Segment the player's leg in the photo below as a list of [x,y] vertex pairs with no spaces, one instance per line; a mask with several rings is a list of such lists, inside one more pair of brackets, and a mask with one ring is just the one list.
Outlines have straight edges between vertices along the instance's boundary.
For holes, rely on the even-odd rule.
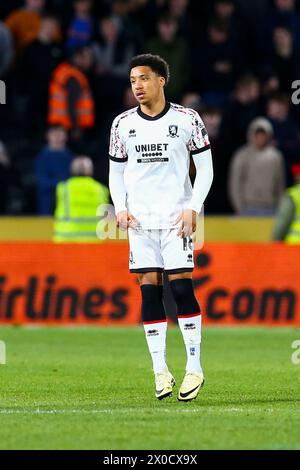
[[187,359],[186,366],[186,374],[178,396],[178,400],[188,401],[196,397],[204,381],[200,359],[201,345],[201,312],[200,307],[195,295],[192,279],[192,273],[194,265],[193,260],[193,242],[191,238],[181,239],[176,235],[175,231],[170,231],[164,236],[163,247],[163,255],[172,293],[177,307],[178,322],[183,338],[186,350]]
[[201,346],[201,313],[199,305],[194,293],[192,281],[192,275],[189,271],[188,273],[173,274],[169,274],[169,279],[171,288],[177,307],[177,312],[178,322],[183,338],[186,350],[187,359],[186,366],[186,373],[178,393],[178,400],[183,401],[189,401],[197,397],[200,390],[204,383],[204,378],[200,360]]
[[159,240],[156,232],[153,233],[149,231],[139,234],[129,231],[130,250],[131,252],[130,271],[137,274],[141,290],[142,302],[142,316],[147,344],[152,360],[155,377],[156,387],[156,398],[161,399],[171,395],[174,382],[173,376],[169,373],[166,361],[166,343],[167,321],[163,302],[162,261],[159,250]]
[[187,356],[186,371],[201,373],[202,371],[200,360],[201,330],[201,313],[199,304],[195,296],[192,280],[192,273],[182,273],[180,274],[169,274],[169,278],[171,289],[177,308],[177,314],[178,322],[185,344]]
[[149,272],[145,273],[139,273],[137,275],[141,290],[142,302],[142,319],[149,351],[152,359],[154,374],[158,373],[167,368],[166,361],[166,339],[167,323],[163,300],[162,272]]
[[155,393],[157,398],[161,400],[171,395],[175,381],[168,369],[166,362],[166,344],[167,322],[163,301],[163,291],[162,272],[148,272],[137,274],[141,289],[142,299],[142,319],[144,327],[147,344],[152,360],[155,377]]

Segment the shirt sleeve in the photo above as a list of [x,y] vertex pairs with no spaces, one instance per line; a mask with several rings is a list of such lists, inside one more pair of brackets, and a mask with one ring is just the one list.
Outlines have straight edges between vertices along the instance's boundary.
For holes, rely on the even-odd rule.
[[111,129],[110,140],[109,153],[109,157],[112,161],[119,162],[124,162],[128,160],[128,157],[123,143],[121,139],[120,132],[120,118],[117,117],[113,122]]
[[124,172],[126,165],[126,163],[110,161],[109,180],[109,185],[111,196],[115,209],[116,216],[119,212],[127,210],[126,199],[127,201],[127,195],[125,186],[124,181]]
[[201,158],[198,158],[193,155],[193,160],[195,164],[196,170],[196,177],[194,182],[192,198],[188,207],[188,208],[200,213],[205,200],[211,187],[213,179],[213,166],[211,150],[210,149],[206,149]]
[[190,151],[190,155],[195,155],[203,152],[206,150],[210,149],[210,144],[208,134],[202,120],[197,112],[193,110],[191,110],[193,114],[192,117],[192,131],[190,139],[188,143],[188,150]]

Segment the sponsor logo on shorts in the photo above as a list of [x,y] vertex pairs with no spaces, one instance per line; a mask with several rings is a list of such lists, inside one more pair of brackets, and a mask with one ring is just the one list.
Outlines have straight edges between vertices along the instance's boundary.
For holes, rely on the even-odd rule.
[[196,348],[192,347],[190,349],[190,354],[191,356],[195,356],[195,349]]
[[191,254],[189,254],[187,258],[187,262],[193,262],[193,255]]

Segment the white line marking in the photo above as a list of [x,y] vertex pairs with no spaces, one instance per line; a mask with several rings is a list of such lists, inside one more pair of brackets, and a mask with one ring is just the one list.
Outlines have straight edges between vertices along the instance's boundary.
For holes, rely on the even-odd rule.
[[[17,410],[11,409],[3,409],[5,410],[0,410],[0,414],[86,414],[107,413],[111,413],[114,411],[112,410],[83,410],[79,409],[61,410],[43,410],[39,409],[31,410],[22,409],[24,410],[15,409]],[[116,411],[118,410],[113,410]]]
[[199,412],[200,414],[201,409],[182,409],[184,410],[176,409],[160,409],[162,408],[153,409],[143,408],[145,409],[137,408],[131,409],[93,409],[89,410],[83,409],[54,409],[50,410],[42,409],[4,409],[0,410],[0,414],[4,415],[17,414],[27,414],[31,415],[38,414],[74,414],[94,414],[131,413],[150,412],[159,413],[163,412],[168,413],[192,413]]
[[[162,412],[171,414],[190,413],[198,413],[202,415],[210,413],[217,414],[224,412],[239,413],[254,413],[258,412],[263,413],[273,413],[275,409],[271,408],[237,408],[205,407],[204,405],[197,408],[190,409],[188,408],[183,409],[175,408],[160,408],[159,406],[156,408],[141,408],[107,409],[42,409],[38,408],[34,409],[0,409],[0,415],[12,415],[16,414],[21,415],[21,414],[28,415],[53,415],[76,414],[112,414],[114,413],[119,414],[124,413],[126,414],[133,413],[137,414],[141,412],[152,413],[162,413]],[[300,410],[293,410],[293,413],[300,412]],[[286,411],[278,409],[277,412]]]

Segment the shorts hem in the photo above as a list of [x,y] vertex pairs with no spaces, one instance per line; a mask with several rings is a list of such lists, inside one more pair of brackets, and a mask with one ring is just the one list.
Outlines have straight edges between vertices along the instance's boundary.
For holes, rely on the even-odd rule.
[[129,269],[130,273],[139,273],[156,272],[163,272],[163,268],[157,267],[144,267],[146,268]]
[[165,272],[168,274],[174,274],[188,272],[193,272],[194,268],[179,268],[175,269],[165,269]]

